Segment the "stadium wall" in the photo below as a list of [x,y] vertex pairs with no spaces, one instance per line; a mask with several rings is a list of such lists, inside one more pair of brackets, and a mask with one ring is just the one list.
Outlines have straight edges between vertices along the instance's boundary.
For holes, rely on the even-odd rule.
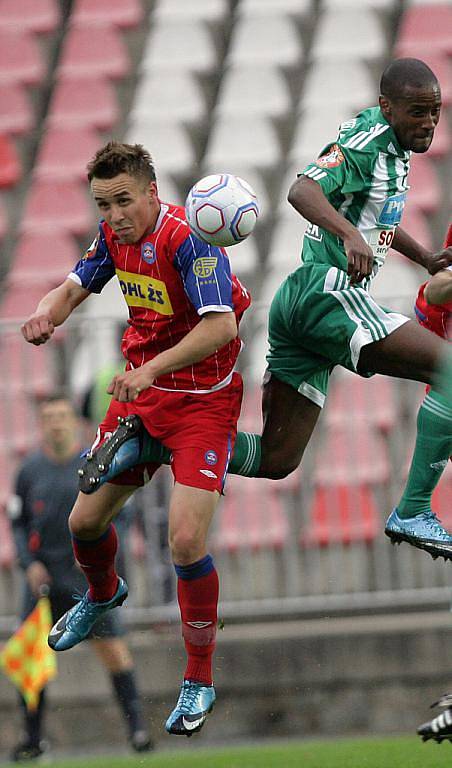
[[[451,617],[446,611],[386,616],[369,616],[228,626],[219,634],[215,678],[219,696],[215,711],[200,737],[204,745],[250,739],[394,733],[414,733],[416,726],[427,717],[428,707],[451,683],[450,642]],[[111,698],[109,684],[89,647],[87,643],[58,656],[59,676],[49,687],[48,735],[54,751],[95,751],[117,752],[126,742],[118,711]],[[182,665],[182,645],[177,627],[163,627],[130,634],[130,638],[153,735],[159,747],[170,745],[163,724],[178,689]],[[0,760],[16,742],[19,720],[14,690],[5,677],[0,676]]]

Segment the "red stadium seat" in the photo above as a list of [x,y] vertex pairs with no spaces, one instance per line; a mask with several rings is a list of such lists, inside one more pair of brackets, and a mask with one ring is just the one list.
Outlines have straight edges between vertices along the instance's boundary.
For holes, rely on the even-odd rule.
[[[16,394],[26,393],[35,397],[47,394],[53,390],[55,386],[56,376],[52,346],[35,346],[26,342],[20,332],[18,323],[15,334],[11,332],[3,334],[0,343],[0,360],[3,370],[8,370],[8,377],[0,380],[0,391],[2,395],[2,400],[9,402],[8,393],[12,391]],[[38,299],[43,296],[42,289],[39,296],[34,296],[35,300],[34,306],[30,305],[30,314],[36,307]]]
[[452,6],[448,3],[429,4],[427,5],[411,6],[403,13],[399,27],[399,32],[395,47],[396,57],[414,57],[423,59],[423,53],[433,52],[437,54],[452,55]]
[[[401,222],[402,228],[408,232],[411,236],[425,247],[431,251],[433,247],[432,234],[429,228],[426,217],[418,207],[411,204],[408,198],[408,203],[404,210]],[[394,255],[400,259],[400,254],[390,250],[391,255]]]
[[0,133],[12,135],[16,134],[19,135],[29,132],[32,128],[34,124],[34,117],[30,102],[24,86],[17,83],[2,83],[0,86]]
[[22,173],[19,158],[13,141],[8,137],[4,135],[0,135],[0,188],[5,188],[12,187],[20,180]]
[[4,29],[9,30],[14,27],[37,33],[50,33],[56,31],[60,22],[60,12],[57,0],[0,0],[0,29]]
[[326,487],[322,486],[315,490],[313,502],[310,510],[308,523],[302,529],[300,536],[300,545],[304,547],[323,547],[335,544],[347,545],[360,542],[371,543],[380,532],[380,522],[377,507],[371,489],[366,485],[350,486],[339,484]]
[[93,127],[105,131],[110,130],[119,121],[119,108],[113,84],[105,78],[97,77],[92,79],[64,79],[57,82],[54,89],[48,115],[48,123],[51,127],[66,128]]
[[[4,291],[0,303],[0,320],[13,320],[19,323],[33,312],[43,295],[43,283],[34,285],[7,286],[6,291]],[[50,282],[46,289],[54,287]],[[19,333],[19,326],[16,331]]]
[[78,260],[79,252],[75,240],[63,231],[51,232],[40,232],[24,234],[20,239],[13,255],[11,266],[6,278],[9,286],[15,286],[33,283],[56,284],[63,280]]
[[452,493],[452,461],[448,465],[437,487],[434,492],[432,499],[432,510],[436,513],[447,530],[452,531],[452,509],[451,505]]
[[8,221],[7,217],[6,212],[0,199],[0,243],[4,238],[8,229]]
[[99,148],[101,142],[95,129],[88,127],[79,127],[77,128],[50,128],[45,132],[40,147],[34,170],[35,177],[39,179],[60,181],[82,180],[86,181],[86,164]]
[[344,427],[350,422],[350,405],[352,404],[354,421],[359,420],[365,424],[373,425],[383,432],[388,432],[395,427],[397,415],[394,393],[394,383],[389,377],[377,376],[366,379],[348,372],[336,376],[332,381],[326,404],[323,423],[328,427],[339,426]]
[[21,232],[41,232],[45,230],[65,230],[76,236],[85,236],[93,227],[92,209],[89,204],[88,195],[84,185],[73,182],[50,182],[42,180],[35,180],[32,184],[25,206],[25,210],[21,225]]
[[24,392],[18,391],[14,393],[14,397],[7,398],[3,397],[0,404],[0,448],[4,449],[7,448],[13,452],[16,456],[22,455],[31,449],[36,444],[36,434],[37,434],[35,413],[29,396]]
[[[0,568],[5,569],[11,569],[16,559],[16,549],[10,522],[7,516],[5,505],[7,499],[13,482],[13,474],[9,472],[6,465],[0,469],[0,481],[1,485],[0,490]],[[0,454],[0,461],[4,458]]]
[[107,77],[113,79],[121,79],[130,72],[130,63],[128,53],[120,32],[109,26],[83,27],[71,27],[66,36],[60,64],[57,69],[57,78],[86,78]]
[[23,83],[29,85],[37,85],[44,81],[45,69],[42,55],[37,41],[32,34],[15,29],[11,30],[0,29],[0,83]]
[[213,546],[218,550],[234,551],[238,549],[247,548],[256,550],[268,548],[281,548],[287,539],[288,533],[288,522],[275,485],[270,481],[263,479],[244,478],[237,476],[231,476],[228,480],[226,494],[218,511],[218,526],[213,537]]
[[326,429],[320,449],[323,460],[317,463],[314,472],[314,482],[320,486],[379,484],[387,482],[389,475],[389,463],[384,440],[380,433],[368,423],[353,420],[346,425],[333,426]]
[[72,10],[71,17],[71,24],[79,25],[111,24],[123,28],[131,28],[136,27],[143,21],[144,17],[143,7],[139,0],[108,0],[75,0]]
[[426,156],[413,154],[411,160],[411,168],[409,177],[410,189],[409,197],[410,203],[416,206],[425,213],[430,214],[437,211],[441,203],[442,191],[433,162]]
[[436,128],[433,140],[428,152],[428,156],[431,158],[444,158],[449,154],[451,147],[451,133],[447,119],[447,115],[443,114]]

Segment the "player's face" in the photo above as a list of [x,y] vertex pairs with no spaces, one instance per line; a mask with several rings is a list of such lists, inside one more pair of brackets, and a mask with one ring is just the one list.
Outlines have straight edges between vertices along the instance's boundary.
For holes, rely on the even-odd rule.
[[139,241],[146,232],[153,230],[160,211],[160,206],[157,195],[157,187],[155,182],[146,183],[126,173],[121,173],[115,177],[108,179],[93,178],[91,182],[91,190],[101,215],[118,236],[121,243],[132,244]]
[[77,428],[78,424],[77,419],[71,404],[65,400],[56,400],[55,401],[42,404],[39,412],[42,435],[45,443],[55,450],[60,450],[73,444],[77,439]]
[[417,153],[423,153],[428,150],[432,141],[435,129],[440,117],[441,105],[441,96],[438,84],[427,87],[418,89],[407,89],[400,99],[392,101],[385,97],[380,97],[380,105],[383,113],[393,129],[402,148]]

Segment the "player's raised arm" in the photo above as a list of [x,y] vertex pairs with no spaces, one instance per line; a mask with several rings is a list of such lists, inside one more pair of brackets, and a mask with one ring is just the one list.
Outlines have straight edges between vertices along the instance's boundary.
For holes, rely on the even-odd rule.
[[302,174],[292,185],[289,191],[288,198],[289,203],[306,219],[313,224],[325,229],[337,236],[343,241],[348,264],[348,273],[351,277],[351,282],[358,282],[371,273],[374,259],[372,250],[356,227],[336,210],[326,197],[319,183]]
[[22,334],[26,341],[35,345],[40,345],[49,340],[53,333],[55,328],[63,323],[77,306],[89,296],[90,292],[70,279],[66,279],[61,285],[47,293],[39,303],[34,313],[24,323],[21,328]]

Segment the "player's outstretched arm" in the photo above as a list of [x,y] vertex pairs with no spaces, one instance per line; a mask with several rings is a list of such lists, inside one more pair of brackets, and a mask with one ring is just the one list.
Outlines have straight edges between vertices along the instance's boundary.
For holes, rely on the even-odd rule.
[[317,182],[305,176],[300,176],[292,185],[289,191],[288,198],[289,203],[308,221],[319,226],[337,236],[343,241],[348,264],[348,273],[352,284],[360,281],[371,273],[374,259],[372,250],[356,227],[337,212],[325,196],[321,187]]
[[61,285],[47,293],[39,303],[35,312],[24,323],[21,328],[22,334],[26,341],[35,345],[43,344],[50,339],[56,327],[62,324],[79,304],[91,294],[71,279],[66,279]]
[[452,264],[452,247],[444,248],[434,254],[411,237],[404,229],[399,226],[396,231],[392,244],[393,248],[404,255],[412,261],[424,267],[429,273],[433,275],[439,271],[445,269]]
[[452,269],[443,269],[435,274],[428,282],[424,289],[424,297],[429,305],[443,305],[452,303]]

